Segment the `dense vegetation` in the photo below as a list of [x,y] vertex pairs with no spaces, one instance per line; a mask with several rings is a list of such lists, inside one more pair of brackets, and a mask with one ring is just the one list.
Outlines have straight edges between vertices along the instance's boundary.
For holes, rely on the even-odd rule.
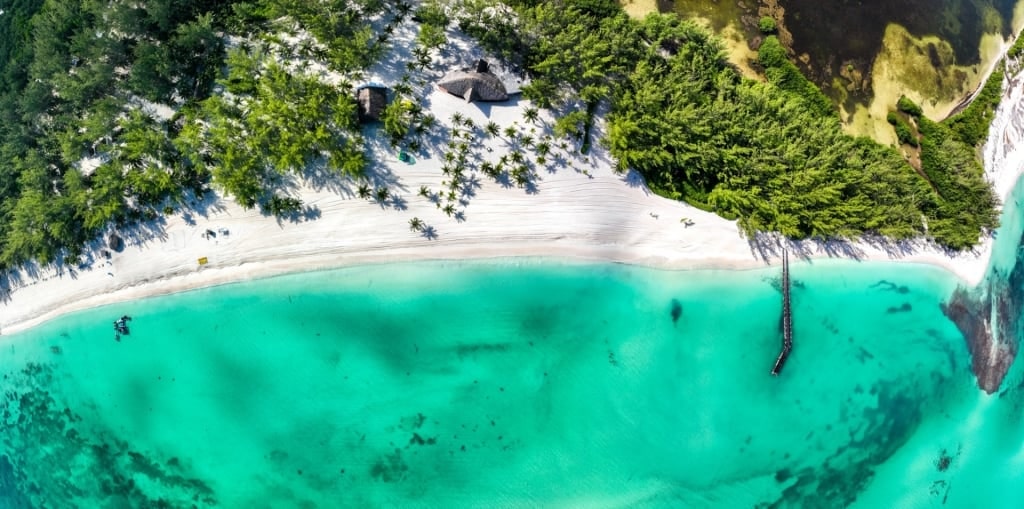
[[[316,62],[336,72],[355,73],[379,58],[387,39],[364,21],[381,13],[388,5],[379,1],[313,3],[289,0],[232,1],[165,0],[96,2],[43,0],[18,0],[6,6],[0,21],[0,217],[0,270],[32,260],[46,263],[78,258],[84,245],[114,225],[119,228],[194,205],[214,186],[237,198],[242,205],[281,215],[299,212],[302,202],[283,193],[289,175],[310,169],[326,175],[360,175],[366,163],[350,86],[333,87],[296,71],[293,62]],[[295,48],[264,33],[312,34]],[[227,32],[246,36],[241,47],[225,52]],[[161,105],[170,105],[177,113],[160,114]]]
[[[656,192],[737,219],[745,232],[778,231],[792,237],[855,237],[868,232],[899,238],[925,234],[955,249],[974,244],[982,230],[994,226],[993,199],[968,148],[983,135],[993,98],[987,86],[978,105],[947,125],[929,123],[912,111],[896,120],[908,142],[921,135],[923,174],[918,176],[895,150],[843,134],[828,99],[799,73],[773,35],[759,49],[767,83],[745,80],[725,60],[719,42],[708,33],[673,16],[654,15],[640,22],[627,17],[615,0],[427,0],[419,5],[371,0],[312,2],[297,0],[167,0],[98,2],[43,0],[13,0],[0,20],[0,270],[34,260],[44,263],[78,259],[82,246],[106,232],[194,206],[213,187],[234,197],[240,204],[278,215],[301,213],[304,204],[287,191],[295,178],[360,178],[368,164],[350,82],[386,51],[389,34],[410,14],[418,23],[417,44],[407,70],[423,70],[453,24],[532,77],[523,95],[556,115],[555,136],[576,140],[582,153],[601,140],[624,169],[637,169]],[[407,72],[383,116],[383,128],[394,147],[414,151],[435,120],[422,110]],[[528,186],[537,166],[546,166],[554,139],[534,139],[532,128],[510,126],[503,136],[512,147],[537,147],[536,166],[518,151],[480,171],[499,176],[511,167],[516,185]],[[467,179],[447,165],[453,174],[439,206],[455,216],[456,190]],[[447,154],[455,164],[470,157],[467,140],[451,140]],[[304,70],[315,66],[343,78],[332,86]],[[387,190],[362,185],[359,195],[387,197]],[[498,137],[498,127],[465,125],[464,134],[483,130]]]
[[997,200],[991,187],[983,178],[983,171],[974,146],[963,142],[956,131],[924,117],[918,117],[918,123],[921,134],[921,167],[934,187],[937,197],[924,205],[929,221],[929,230],[947,232],[955,239],[963,239],[964,244],[954,247],[966,247],[970,245],[967,241],[976,238],[978,230],[995,224],[998,218],[995,210]]
[[[514,20],[471,8],[458,19],[461,27],[498,53],[510,54],[530,72],[533,83],[523,91],[527,97],[559,114],[558,133],[578,137],[586,149],[594,112],[609,104],[606,142],[621,169],[633,168],[643,174],[649,186],[658,193],[738,220],[746,234],[773,230],[795,238],[857,237],[869,232],[899,239],[926,234],[945,246],[961,249],[975,244],[984,229],[995,227],[994,199],[971,158],[932,130],[928,144],[941,152],[929,162],[937,177],[928,179],[914,171],[895,149],[844,134],[829,98],[800,74],[775,36],[766,37],[758,52],[767,84],[744,79],[725,60],[720,43],[697,26],[670,16],[653,15],[642,21],[631,20],[612,3],[599,0],[562,0],[553,2],[511,1],[518,15]],[[906,120],[894,118],[908,143],[916,142]],[[488,26],[503,34],[516,34],[508,41],[496,41],[485,32]],[[974,122],[953,130],[959,137],[973,134]]]
[[[930,229],[947,232],[966,241],[972,238],[980,228],[991,228],[997,221],[996,207],[997,200],[990,186],[983,178],[984,170],[977,156],[977,150],[986,137],[987,131],[1000,97],[1003,72],[997,69],[992,75],[974,101],[964,111],[941,122],[935,122],[923,116],[921,108],[906,97],[901,97],[897,104],[897,111],[890,112],[889,118],[901,143],[920,149],[920,170],[934,190],[935,198],[924,204],[924,209],[928,214]],[[913,127],[907,120],[913,121]]]
[[964,110],[943,122],[963,143],[972,147],[979,146],[986,139],[989,126],[993,120],[995,111],[1001,99],[1004,76],[1004,72],[999,64],[986,81],[976,96]]
[[[110,223],[122,223],[156,215],[169,202],[181,198],[183,187],[199,185],[201,179],[177,154],[167,135],[168,126],[140,113],[146,99],[170,103],[201,99],[208,94],[222,59],[222,43],[215,20],[226,3],[168,0],[147,2],[145,8],[134,2],[103,3],[47,0],[15,2],[4,13],[4,70],[0,101],[0,243],[0,268],[36,259],[44,263],[58,260],[65,247],[73,257],[83,243],[94,237]],[[94,169],[82,164],[86,158],[95,158]]]

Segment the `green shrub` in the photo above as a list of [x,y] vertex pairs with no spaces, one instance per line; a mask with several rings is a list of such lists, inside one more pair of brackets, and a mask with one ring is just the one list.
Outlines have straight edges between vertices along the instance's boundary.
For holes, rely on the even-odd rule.
[[903,95],[901,95],[897,103],[897,109],[902,112],[915,117],[920,117],[923,113],[922,109],[910,99]]
[[765,16],[760,19],[758,25],[760,31],[764,34],[769,35],[774,35],[777,31],[777,25],[775,20],[771,17]]
[[1002,83],[1004,75],[1003,70],[995,70],[986,82],[980,93],[971,102],[968,107],[958,114],[943,121],[957,136],[963,142],[972,146],[978,146],[987,136],[988,128],[994,116],[994,112],[1000,101],[1002,93]]
[[1017,37],[1013,45],[1007,52],[1007,57],[1015,59],[1019,57],[1024,53],[1024,37]]
[[425,25],[432,25],[441,28],[446,28],[450,22],[450,18],[447,14],[443,5],[436,1],[427,1],[415,13],[414,19]]
[[765,67],[765,74],[770,83],[786,91],[794,93],[803,98],[819,115],[829,117],[835,115],[835,110],[831,101],[816,85],[807,79],[789,59],[786,50],[775,36],[767,36],[758,51],[758,62]]
[[906,144],[916,148],[919,144],[909,124],[896,112],[889,112],[887,116],[887,121],[893,126],[900,144]]
[[303,204],[302,200],[297,198],[284,196],[284,197],[275,195],[265,202],[260,204],[262,212],[281,218],[301,212]]

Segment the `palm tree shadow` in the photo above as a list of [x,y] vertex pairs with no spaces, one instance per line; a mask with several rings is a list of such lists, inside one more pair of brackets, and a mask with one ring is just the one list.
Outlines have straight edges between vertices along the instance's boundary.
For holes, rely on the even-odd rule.
[[428,240],[435,240],[438,238],[438,234],[436,230],[433,226],[426,226],[421,230],[421,235]]
[[[400,211],[404,211],[408,209],[408,201],[404,197],[397,195],[392,195],[389,200],[391,208]],[[382,208],[384,205],[382,202]]]
[[302,174],[304,182],[311,186],[315,191],[322,191],[326,190],[335,194],[345,197],[350,197],[354,196],[354,192],[352,188],[353,179],[343,174],[339,171],[334,171],[329,168],[329,164],[327,158],[320,158],[320,159],[307,165]]

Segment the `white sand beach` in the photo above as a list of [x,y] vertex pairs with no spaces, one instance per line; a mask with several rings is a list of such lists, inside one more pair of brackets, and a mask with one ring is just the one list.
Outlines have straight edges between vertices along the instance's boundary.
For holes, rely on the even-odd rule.
[[[314,209],[310,218],[289,222],[245,210],[229,199],[219,199],[190,222],[179,213],[154,226],[154,235],[128,239],[125,249],[106,260],[99,256],[92,266],[76,270],[47,268],[14,279],[0,306],[0,333],[9,334],[71,311],[218,284],[284,273],[407,260],[483,258],[528,256],[617,262],[671,269],[740,269],[761,267],[778,262],[778,246],[758,249],[742,236],[734,222],[652,194],[635,175],[616,174],[606,152],[597,147],[589,157],[553,153],[533,192],[513,186],[504,186],[482,176],[460,219],[446,216],[429,199],[416,195],[422,184],[437,190],[442,177],[440,154],[403,163],[385,148],[377,148],[374,158],[387,164],[378,171],[390,175],[393,196],[383,205],[354,196],[355,184],[317,188],[304,184],[293,193]],[[970,284],[981,280],[988,262],[991,239],[972,253],[950,256],[939,249],[910,243],[887,247],[867,243],[818,245],[813,243],[791,244],[790,251],[807,259],[847,258],[935,264],[950,270]],[[456,111],[480,125],[493,121],[504,127],[517,123],[528,130],[522,116],[524,101],[477,105],[433,89],[428,82],[427,108],[446,126]],[[985,164],[1001,196],[1005,197],[1019,177],[1024,150],[1014,145]],[[1002,108],[1024,108],[1023,87],[1017,84]],[[410,230],[409,220],[417,216],[437,234],[434,239]],[[502,151],[503,139],[491,138],[480,149],[495,156]],[[443,64],[451,65],[463,51],[453,51]],[[995,123],[1006,129],[1017,129],[1013,122]],[[990,139],[1002,140],[1011,134],[995,134]],[[205,231],[225,232],[207,238]],[[389,75],[370,76],[385,82]],[[542,115],[541,125],[551,125]]]

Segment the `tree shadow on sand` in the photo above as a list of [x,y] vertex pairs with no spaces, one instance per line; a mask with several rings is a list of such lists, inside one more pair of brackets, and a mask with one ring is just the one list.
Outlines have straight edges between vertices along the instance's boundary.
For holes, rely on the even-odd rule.
[[[895,240],[876,235],[865,235],[854,241],[848,239],[830,238],[814,238],[799,240],[788,239],[777,233],[762,233],[747,238],[751,253],[766,264],[781,258],[783,249],[787,250],[798,258],[808,262],[814,257],[821,257],[859,261],[867,260],[868,254],[865,247],[883,251],[891,260],[900,260],[926,251],[940,253],[949,257],[955,257],[959,252],[943,247],[925,239],[909,239]],[[972,250],[971,253],[977,254],[977,250]]]
[[628,187],[642,189],[646,195],[650,195],[651,193],[643,176],[636,170],[631,169],[621,175],[621,179]]

